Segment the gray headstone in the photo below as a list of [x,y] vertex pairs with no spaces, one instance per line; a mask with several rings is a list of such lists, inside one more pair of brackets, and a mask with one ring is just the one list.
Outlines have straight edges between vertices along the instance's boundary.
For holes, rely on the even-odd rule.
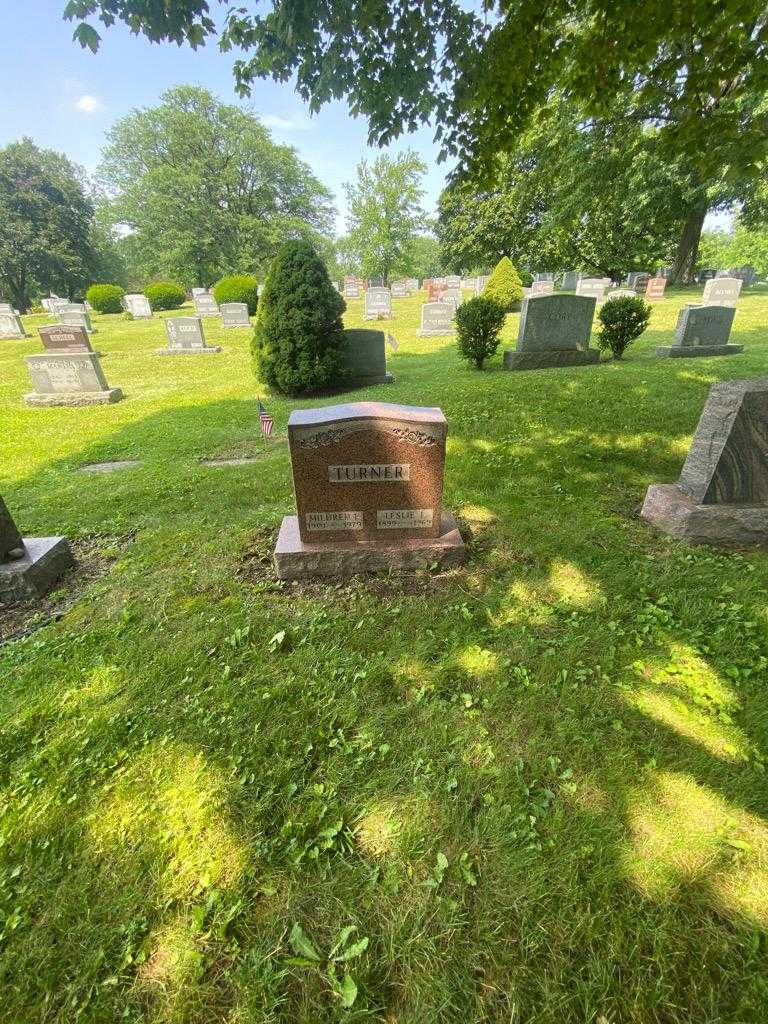
[[454,322],[455,308],[452,303],[433,302],[423,304],[421,308],[421,327],[417,331],[417,336],[424,337],[450,335],[455,333],[455,326]]
[[10,303],[4,302],[0,302],[0,313],[7,313],[11,314],[15,313],[15,311]]
[[650,275],[646,273],[639,273],[635,275],[631,285],[629,286],[634,288],[636,294],[641,295],[645,293],[650,279]]
[[379,287],[369,287],[365,295],[365,307],[363,319],[376,319],[380,317],[389,317],[391,313],[391,294],[389,288]]
[[439,302],[450,304],[457,306],[461,303],[462,299],[461,288],[446,288],[440,295]]
[[216,353],[221,351],[220,346],[208,346],[205,341],[201,318],[189,316],[182,317],[168,318],[164,322],[169,346],[165,349],[158,349],[157,353],[163,355],[208,353]]
[[194,297],[195,312],[198,317],[218,317],[220,312],[214,296],[208,293],[205,293]]
[[349,329],[344,331],[344,354],[345,366],[350,372],[351,378],[350,383],[357,386],[389,382],[393,377],[386,371],[385,335],[383,331],[364,329]]
[[695,542],[730,546],[765,545],[768,540],[768,378],[719,382],[712,386],[677,484],[649,486],[641,514],[649,522],[675,537]]
[[461,290],[461,279],[460,275],[449,275],[444,278],[446,288],[451,289]]
[[729,306],[735,307],[743,284],[741,280],[728,277],[717,277],[706,282],[704,289],[702,301],[704,305]]
[[0,313],[0,339],[13,339],[27,337],[20,317],[12,313]]
[[2,498],[0,496],[0,562],[5,562],[22,556],[24,547],[22,537],[15,523]]
[[209,294],[207,289],[202,287],[195,287],[191,289],[191,292],[193,299],[201,295]]
[[360,286],[356,283],[347,282],[344,286],[344,298],[359,299],[360,295]]
[[133,293],[124,295],[122,302],[125,308],[135,319],[152,319],[152,314],[151,306],[147,297],[141,293]]
[[735,312],[734,307],[689,305],[679,313],[673,346],[657,348],[656,355],[663,357],[680,357],[734,355],[743,351],[743,346],[728,343]]
[[728,272],[730,277],[740,279],[746,286],[753,284],[757,277],[754,267],[747,265],[737,268],[733,268]]
[[717,271],[713,268],[702,268],[697,275],[697,282],[701,284],[716,277]]
[[562,287],[562,291],[575,291],[581,276],[579,272],[575,271],[568,271],[563,274]]
[[220,307],[220,311],[222,319],[222,326],[226,328],[234,327],[251,326],[247,303],[222,303]]
[[525,298],[521,307],[520,323],[516,350],[504,352],[504,366],[508,369],[530,369],[595,363],[600,359],[597,350],[588,347],[596,303],[595,297],[563,294]]
[[92,352],[80,354],[71,353],[36,355],[25,357],[35,391],[25,396],[26,403],[30,405],[69,405],[102,404],[120,400],[122,393],[119,389],[109,387],[102,371],[98,355]]
[[74,308],[70,309],[66,309],[59,313],[59,320],[61,325],[81,328],[89,333],[95,333],[91,323],[90,316],[84,308],[81,309]]
[[57,324],[40,328],[39,333],[45,349],[50,352],[69,352],[80,353],[93,351],[86,328],[80,325]]
[[408,297],[409,292],[408,281],[394,281],[391,286],[391,296],[394,298],[403,298]]
[[554,274],[547,272],[539,272],[534,275],[533,279],[533,283],[543,282],[550,281],[554,282]]
[[576,291],[576,297],[585,297],[594,298],[597,303],[602,303],[606,289],[606,285],[604,279],[590,278],[582,278],[577,282]]

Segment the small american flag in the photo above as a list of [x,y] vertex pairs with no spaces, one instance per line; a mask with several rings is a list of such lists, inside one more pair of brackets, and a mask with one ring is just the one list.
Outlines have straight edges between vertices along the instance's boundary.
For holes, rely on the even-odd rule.
[[259,399],[258,403],[260,424],[263,435],[268,438],[272,435],[274,424],[273,419]]

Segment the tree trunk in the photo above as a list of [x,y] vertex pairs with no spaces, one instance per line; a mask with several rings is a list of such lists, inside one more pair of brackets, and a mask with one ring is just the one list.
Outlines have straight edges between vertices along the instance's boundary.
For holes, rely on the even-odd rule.
[[669,282],[670,284],[679,283],[684,284],[692,282],[694,269],[697,261],[701,234],[707,211],[707,204],[705,199],[690,209],[682,230]]
[[26,313],[29,307],[29,300],[26,291],[26,276],[22,275],[19,279],[8,278],[8,284],[11,295],[10,295],[12,306],[17,309],[21,313]]

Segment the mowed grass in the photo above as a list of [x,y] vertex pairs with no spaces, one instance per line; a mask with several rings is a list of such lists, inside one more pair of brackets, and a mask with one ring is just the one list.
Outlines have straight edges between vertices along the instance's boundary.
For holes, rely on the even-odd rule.
[[[393,383],[346,396],[442,407],[449,421],[445,500],[471,534],[468,566],[443,576],[282,586],[265,566],[281,517],[294,509],[284,426],[295,402],[266,396],[277,438],[258,463],[223,469],[205,468],[200,458],[261,452],[247,332],[205,324],[208,341],[226,346],[221,356],[161,358],[163,323],[94,317],[107,380],[127,394],[115,407],[27,410],[24,355],[42,350],[38,339],[0,342],[2,492],[25,534],[93,538],[115,562],[60,619],[0,649],[0,1019],[10,1022],[287,1022],[376,1021],[388,1024],[582,1024],[740,1024],[768,1019],[768,750],[768,558],[688,547],[651,532],[636,516],[648,484],[676,479],[711,383],[767,373],[768,293],[758,287],[740,299],[732,340],[746,345],[741,357],[657,361],[652,350],[670,341],[679,307],[701,291],[675,292],[654,308],[650,329],[622,362],[570,370],[502,373],[500,352],[483,374],[460,362],[451,339],[416,339],[421,297],[395,301]],[[85,462],[134,458],[141,466],[103,477],[77,472]],[[347,946],[363,939],[354,958],[327,966],[331,950],[348,928]],[[313,947],[298,958],[288,939],[297,923]],[[350,302],[347,323],[361,324],[361,302]],[[512,345],[519,317],[511,315],[504,336]],[[26,317],[29,332],[47,320]]]

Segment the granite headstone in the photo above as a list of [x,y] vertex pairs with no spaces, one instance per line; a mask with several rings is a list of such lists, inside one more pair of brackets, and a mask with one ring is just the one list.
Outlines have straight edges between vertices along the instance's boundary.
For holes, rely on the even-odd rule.
[[287,579],[318,575],[343,575],[381,569],[408,569],[461,562],[465,549],[453,517],[442,509],[442,500],[447,422],[439,409],[366,402],[315,409],[295,410],[289,418],[288,431],[297,514],[284,518],[274,555],[278,576]]
[[641,515],[650,523],[677,538],[694,542],[730,546],[768,544],[768,378],[733,380],[712,385],[677,485],[654,485],[648,488]]
[[97,352],[50,354],[26,356],[26,361],[34,390],[23,397],[28,406],[73,406],[114,403],[122,399],[123,395],[119,388],[110,388],[105,379]]
[[387,318],[391,315],[391,294],[389,289],[384,287],[370,287],[366,290],[363,320]]
[[599,362],[599,351],[588,346],[596,304],[594,296],[558,294],[523,299],[521,310],[517,349],[504,351],[504,369],[517,370],[592,364]]
[[664,296],[667,280],[665,277],[660,276],[649,278],[646,284],[645,297],[647,300],[654,301],[662,299]]
[[733,355],[743,352],[743,346],[728,343],[736,309],[728,306],[711,306],[689,305],[680,311],[676,327],[675,339],[672,346],[657,347],[656,354],[661,357],[698,357]]
[[21,319],[18,315],[11,313],[0,313],[0,339],[17,339],[26,337],[26,333]]
[[385,347],[386,339],[383,331],[368,329],[346,329],[344,333],[344,345],[343,352],[345,368],[349,371],[349,382],[351,386],[364,386],[391,382],[393,378],[392,374],[387,372]]
[[421,308],[421,326],[416,332],[419,337],[441,336],[455,334],[454,316],[456,308],[450,303],[438,302],[424,303]]
[[582,278],[577,282],[576,289],[576,296],[594,298],[597,304],[602,303],[606,289],[606,285],[604,279],[590,278]]
[[741,280],[728,277],[719,277],[708,280],[705,284],[702,301],[704,305],[728,306],[735,307],[743,284]]
[[122,301],[127,312],[131,314],[134,319],[152,319],[152,310],[147,296],[141,293],[131,293],[124,296]]
[[93,351],[87,330],[82,326],[74,326],[62,324],[57,324],[43,327],[39,329],[39,334],[46,352],[57,353],[87,353]]
[[249,316],[247,303],[233,302],[231,303],[222,303],[220,307],[222,322],[221,326],[225,328],[246,327],[251,327],[251,322]]
[[222,351],[220,346],[210,346],[206,345],[201,318],[192,316],[182,316],[184,317],[166,318],[165,325],[168,344],[166,348],[156,349],[158,355],[181,355],[214,354]]

